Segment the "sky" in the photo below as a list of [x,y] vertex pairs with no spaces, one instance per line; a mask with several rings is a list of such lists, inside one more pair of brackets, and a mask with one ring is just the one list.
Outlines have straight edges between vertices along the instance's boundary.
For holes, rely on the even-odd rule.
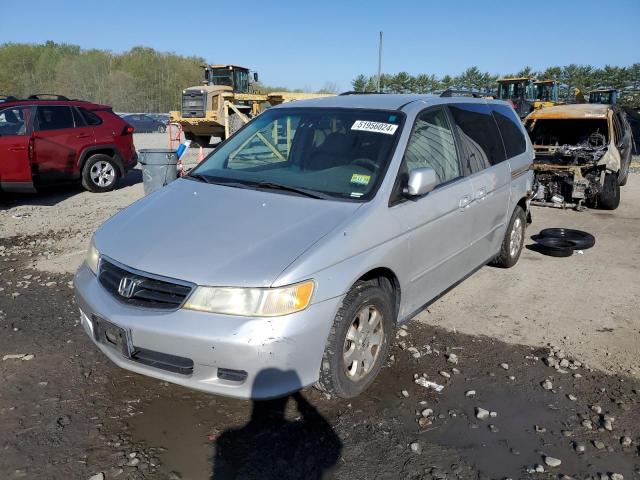
[[415,1],[385,0],[326,0],[315,2],[280,0],[272,2],[248,0],[235,1],[97,0],[0,0],[0,42],[41,43],[47,40],[121,52],[136,46],[148,46],[157,50],[202,57],[211,63],[231,63],[245,66],[259,73],[261,82],[268,85],[317,90],[332,81],[341,92],[350,89],[352,79],[359,74],[374,75],[377,71],[379,30],[384,32],[383,71],[455,75],[474,65],[492,73],[513,73],[528,65],[536,69],[573,63],[602,66],[606,64],[624,66],[640,62],[640,0],[535,0],[531,1],[505,0],[468,1],[464,0]]

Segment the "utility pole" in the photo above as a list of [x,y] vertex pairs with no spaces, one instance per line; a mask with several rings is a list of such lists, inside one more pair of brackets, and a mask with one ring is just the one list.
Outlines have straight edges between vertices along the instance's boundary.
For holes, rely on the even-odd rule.
[[382,61],[382,57],[383,37],[383,33],[381,30],[379,33],[379,46],[378,65],[377,86],[377,90],[380,94],[381,90],[381,81]]

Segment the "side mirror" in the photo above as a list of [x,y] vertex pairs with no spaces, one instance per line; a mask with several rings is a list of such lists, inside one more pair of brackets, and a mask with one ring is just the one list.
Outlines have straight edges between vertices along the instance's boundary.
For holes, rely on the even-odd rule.
[[259,76],[258,78],[258,73],[256,72],[254,72],[253,75],[254,82],[258,82]]
[[425,195],[434,189],[438,182],[438,181],[435,171],[429,167],[415,169],[410,172],[408,181],[404,191],[405,195],[412,197],[417,197]]

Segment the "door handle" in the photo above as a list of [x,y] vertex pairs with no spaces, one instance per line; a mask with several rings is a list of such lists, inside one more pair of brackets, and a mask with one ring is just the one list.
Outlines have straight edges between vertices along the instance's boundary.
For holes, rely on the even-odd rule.
[[459,202],[459,207],[460,209],[464,209],[469,206],[472,201],[472,199],[471,195],[466,195],[462,197]]
[[26,150],[26,148],[25,146],[12,146],[14,147],[9,147],[9,151],[15,151],[13,152],[22,151]]
[[77,135],[76,138],[80,139],[85,138],[87,138],[91,135],[87,134],[79,134],[81,135]]
[[482,199],[486,196],[487,192],[487,191],[486,187],[482,186],[483,187],[479,187],[476,192],[475,195],[476,200],[478,200]]

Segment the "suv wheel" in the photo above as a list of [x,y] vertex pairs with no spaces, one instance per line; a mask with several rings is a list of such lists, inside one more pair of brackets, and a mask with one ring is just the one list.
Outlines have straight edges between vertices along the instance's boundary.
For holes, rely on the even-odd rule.
[[618,175],[614,173],[606,173],[601,190],[598,197],[598,205],[601,209],[608,210],[614,210],[619,206],[620,200],[620,185],[618,179]]
[[526,225],[526,218],[524,210],[518,204],[513,213],[504,237],[499,255],[490,264],[502,268],[510,268],[516,264],[521,253],[524,241]]
[[113,159],[107,155],[101,154],[97,154],[90,157],[85,163],[82,172],[82,184],[84,188],[92,192],[100,193],[110,191],[114,189],[119,177],[119,171]]
[[334,320],[325,349],[321,366],[318,387],[322,391],[344,398],[355,397],[365,390],[374,380],[382,367],[388,352],[389,340],[393,335],[394,326],[393,315],[394,308],[391,293],[379,284],[376,279],[364,282],[358,282],[347,294]]

